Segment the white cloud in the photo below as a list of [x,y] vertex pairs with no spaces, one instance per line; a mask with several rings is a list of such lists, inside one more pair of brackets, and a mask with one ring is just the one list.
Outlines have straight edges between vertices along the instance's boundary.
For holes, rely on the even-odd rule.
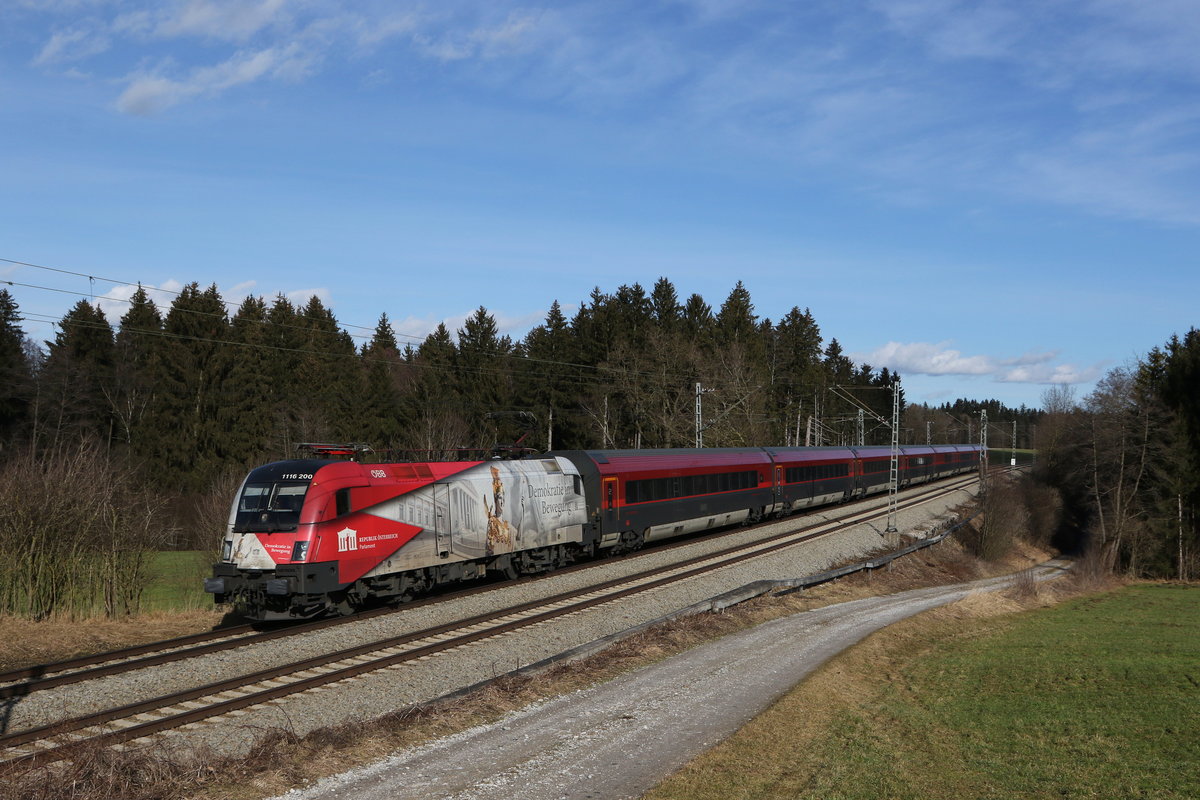
[[375,19],[370,19],[359,17],[347,22],[347,26],[352,30],[358,44],[366,48],[371,49],[383,42],[399,36],[410,36],[419,30],[419,19],[416,14],[410,12],[404,14]]
[[109,37],[84,28],[76,28],[71,30],[55,32],[32,62],[36,66],[46,66],[65,62],[81,60],[105,51],[110,47]]
[[[463,326],[468,318],[474,315],[475,311],[458,314],[439,320],[432,317],[417,317],[410,315],[399,321],[392,320],[392,328],[403,345],[405,341],[410,341],[414,346],[418,345],[437,328],[439,323],[444,324],[453,339],[457,339],[457,333]],[[509,336],[515,341],[522,339],[529,330],[543,322],[549,309],[514,315],[489,309],[488,312],[496,321],[499,336]],[[569,316],[571,312],[563,306],[563,313]]]
[[999,382],[1045,384],[1074,384],[1092,382],[1101,374],[1103,364],[1083,367],[1067,364],[1054,364],[1057,352],[1028,353],[1012,358],[1001,358],[985,355],[965,355],[947,342],[932,343],[922,342],[905,343],[890,342],[871,352],[849,354],[852,359],[896,371],[903,375],[954,376],[988,376]]
[[[104,314],[110,324],[116,325],[129,309],[131,299],[138,289],[136,285],[118,285],[96,298],[96,303]],[[176,296],[184,288],[184,284],[172,278],[158,286],[143,284],[141,286],[159,311],[165,316]]]
[[265,77],[286,80],[300,80],[313,69],[314,56],[294,43],[285,47],[271,48],[254,52],[239,52],[229,59],[214,66],[195,69],[187,79],[176,80],[158,75],[142,75],[131,78],[129,85],[117,100],[118,110],[137,115],[149,115],[166,109],[184,100],[200,95],[215,96],[232,87],[253,82]]
[[179,83],[165,78],[145,76],[134,79],[117,100],[117,108],[126,113],[145,116],[162,111],[195,93]]
[[316,296],[327,309],[330,305],[332,300],[332,293],[329,288],[322,287],[318,288],[295,290],[282,293],[293,305],[301,309],[306,306],[312,297]]
[[198,36],[231,41],[244,41],[265,28],[280,23],[285,17],[286,0],[261,0],[257,3],[240,0],[190,0],[186,3],[168,8],[161,12],[153,31],[156,36],[163,38],[179,36]]
[[[438,322],[431,317],[422,318],[409,315],[400,321],[392,320],[391,325],[402,346],[406,341],[411,342],[415,346],[436,329]],[[451,329],[448,323],[446,328]]]
[[502,22],[491,25],[481,25],[467,31],[456,30],[452,27],[433,34],[422,32],[414,33],[412,40],[421,52],[436,59],[444,61],[454,61],[472,58],[492,59],[527,50],[538,27],[538,18],[532,15],[513,12]]
[[[97,3],[49,38],[33,62],[40,66],[79,61],[105,51],[159,65],[135,70],[125,80],[116,108],[130,114],[151,115],[186,101],[269,80],[304,81],[327,60],[345,59],[361,69],[361,84],[369,88],[403,75],[413,59],[441,62],[439,79],[521,100],[535,98],[577,113],[642,117],[641,133],[675,143],[683,132],[703,131],[708,143],[775,159],[799,169],[830,170],[888,202],[933,201],[960,192],[1033,200],[1102,215],[1192,225],[1200,223],[1194,200],[1196,121],[1187,102],[1200,78],[1200,19],[1191,0],[1087,0],[1072,4],[981,5],[959,0],[874,0],[867,7],[819,4],[804,7],[725,0],[679,0],[655,11],[583,3],[537,10],[509,4],[442,3],[409,8],[386,3],[342,5],[325,0],[172,0],[159,4]],[[145,50],[165,43],[180,66],[169,67]],[[46,12],[67,16],[71,0]]]
[[1103,365],[1099,364],[1083,367],[1066,364],[1059,365],[1043,364],[1017,367],[997,374],[995,378],[998,382],[1013,383],[1027,383],[1047,385],[1072,385],[1095,382],[1103,373]]
[[993,373],[996,368],[995,362],[987,356],[964,356],[960,351],[949,348],[947,342],[937,343],[909,343],[890,342],[870,353],[854,356],[855,360],[887,367],[905,373],[932,375],[984,375]]

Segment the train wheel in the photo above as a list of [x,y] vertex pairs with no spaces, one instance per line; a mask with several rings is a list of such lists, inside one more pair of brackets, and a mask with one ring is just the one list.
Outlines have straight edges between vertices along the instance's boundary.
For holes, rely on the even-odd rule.
[[619,542],[614,552],[632,552],[641,549],[645,543],[645,531],[621,531]]
[[349,591],[330,592],[330,608],[333,613],[342,616],[349,616],[355,613],[358,609],[358,604],[355,602],[357,598]]
[[507,580],[514,580],[520,575],[520,571],[514,561],[513,555],[506,555],[497,556],[488,566],[488,570]]

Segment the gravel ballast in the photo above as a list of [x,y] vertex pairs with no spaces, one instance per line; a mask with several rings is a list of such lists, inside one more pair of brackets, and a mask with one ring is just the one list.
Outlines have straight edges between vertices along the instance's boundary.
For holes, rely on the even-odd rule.
[[[240,755],[272,729],[284,729],[299,737],[319,728],[370,719],[434,699],[671,614],[699,602],[756,581],[794,579],[882,548],[886,509],[870,523],[668,586],[519,630],[436,656],[377,671],[163,734],[175,742],[207,746],[224,755]],[[765,537],[805,522],[838,515],[845,509],[832,508],[677,549],[597,565],[590,569],[504,585],[489,591],[279,640],[37,693],[21,699],[10,711],[9,731],[20,730],[225,679],[464,618],[507,605],[530,601],[630,573],[665,566],[683,559]],[[922,534],[948,518],[949,510],[972,497],[974,489],[960,491],[899,514],[897,528],[903,533]]]

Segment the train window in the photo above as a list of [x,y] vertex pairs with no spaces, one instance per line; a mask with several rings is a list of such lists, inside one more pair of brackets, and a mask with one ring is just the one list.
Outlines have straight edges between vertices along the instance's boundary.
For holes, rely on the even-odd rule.
[[236,532],[294,530],[298,522],[309,482],[248,483],[244,488],[238,502],[234,528]]
[[239,506],[239,511],[244,512],[249,512],[265,510],[266,505],[269,498],[270,484],[248,484],[243,491]]
[[338,489],[335,495],[335,511],[337,518],[346,515],[350,510],[350,498],[349,494],[350,490],[348,488]]
[[626,501],[630,503],[651,502],[721,492],[754,488],[760,485],[760,475],[756,470],[735,472],[715,473],[648,479],[627,482],[625,489]]

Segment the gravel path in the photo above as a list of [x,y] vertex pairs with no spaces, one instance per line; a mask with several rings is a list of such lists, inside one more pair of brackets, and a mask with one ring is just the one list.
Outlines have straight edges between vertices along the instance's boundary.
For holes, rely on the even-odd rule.
[[[433,699],[661,617],[708,598],[761,579],[787,579],[817,572],[836,562],[859,556],[881,547],[885,512],[879,520],[734,567],[711,573],[668,587],[455,650],[448,657],[432,658],[387,669],[183,728],[164,735],[175,740],[201,743],[233,756],[244,752],[271,728],[284,728],[300,736],[329,725],[365,720]],[[793,527],[805,517],[799,517],[681,549],[596,565],[594,569],[501,586],[491,591],[272,642],[265,642],[175,664],[148,668],[76,686],[67,686],[19,698],[7,709],[10,732],[249,673],[277,665],[471,616],[503,605],[533,600],[597,581],[663,565]],[[899,515],[899,529],[906,532],[926,530],[972,495],[964,490]],[[843,508],[819,509],[811,518],[837,515]]]
[[409,750],[371,766],[329,778],[303,790],[294,790],[276,800],[402,800],[406,798],[470,800],[614,800],[638,797],[701,752],[732,734],[832,656],[895,621],[960,599],[973,592],[1001,587],[1011,580],[1001,578],[854,601],[783,618],[740,632],[597,686],[515,712],[500,721]]

